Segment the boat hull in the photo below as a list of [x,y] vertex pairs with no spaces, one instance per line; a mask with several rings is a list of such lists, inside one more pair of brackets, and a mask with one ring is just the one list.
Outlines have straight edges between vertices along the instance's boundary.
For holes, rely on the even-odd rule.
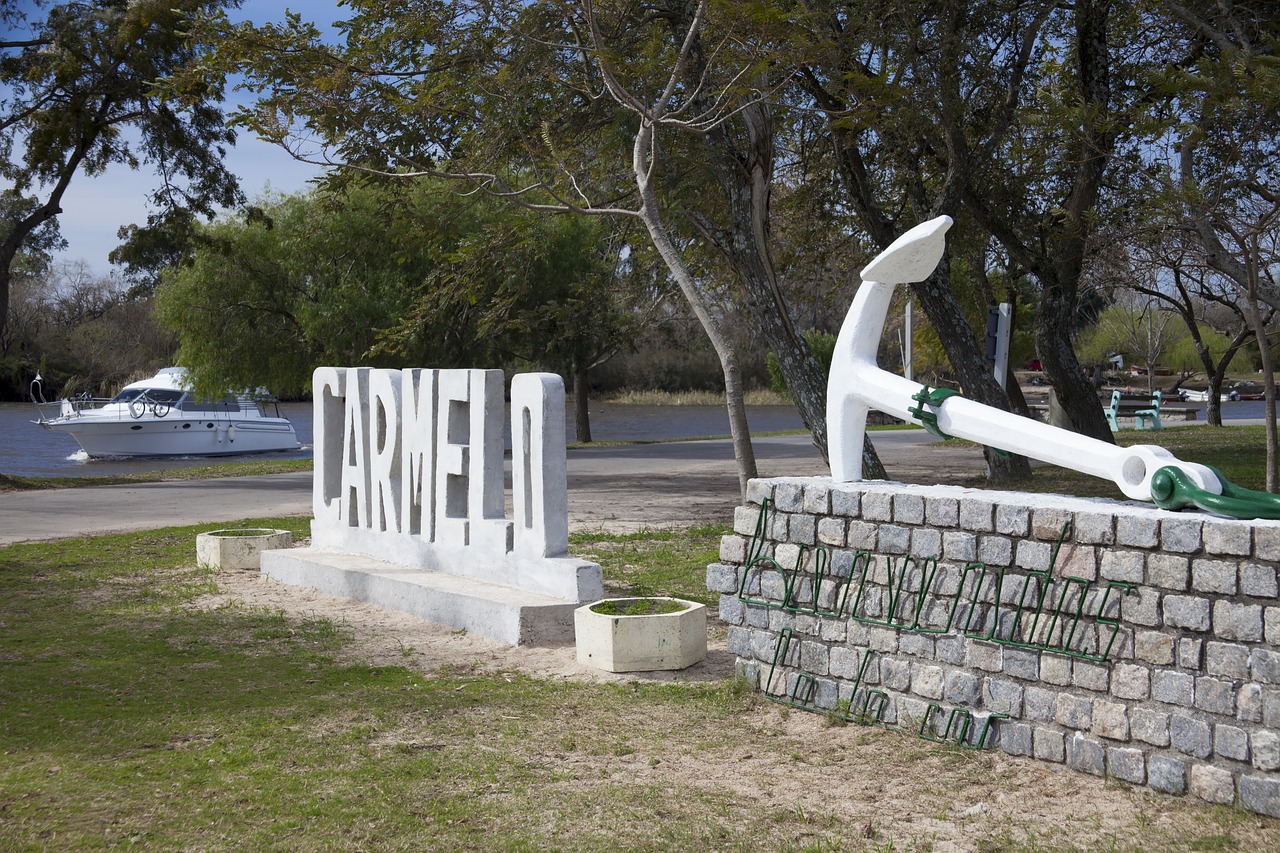
[[293,426],[286,419],[262,418],[234,421],[212,418],[184,418],[172,416],[165,418],[131,420],[100,420],[85,418],[57,419],[43,423],[48,429],[71,435],[89,456],[217,456],[290,451],[300,448]]

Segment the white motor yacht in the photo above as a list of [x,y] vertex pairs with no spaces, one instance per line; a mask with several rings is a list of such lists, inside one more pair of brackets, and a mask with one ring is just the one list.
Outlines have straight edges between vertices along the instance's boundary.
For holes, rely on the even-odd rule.
[[[151,378],[126,385],[113,399],[83,397],[61,399],[57,416],[46,419],[42,411],[38,424],[44,428],[72,435],[89,456],[212,456],[297,450],[300,446],[293,425],[275,409],[271,416],[263,408],[275,401],[247,395],[229,395],[220,401],[204,402],[193,399],[186,388],[184,368],[164,368]],[[40,378],[33,383],[33,399],[38,396]]]

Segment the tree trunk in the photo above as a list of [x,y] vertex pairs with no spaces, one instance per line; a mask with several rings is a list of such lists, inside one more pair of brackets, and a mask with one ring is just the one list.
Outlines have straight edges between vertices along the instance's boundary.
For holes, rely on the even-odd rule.
[[1040,304],[1040,312],[1034,335],[1038,354],[1063,411],[1077,432],[1109,443],[1115,442],[1099,398],[1076,358],[1071,339],[1070,318],[1073,313],[1073,300],[1068,300],[1046,293]]
[[653,127],[642,119],[633,146],[633,169],[641,200],[639,215],[649,234],[651,241],[671,273],[707,335],[719,358],[725,383],[725,393],[741,495],[745,498],[749,481],[757,476],[757,467],[746,416],[741,375],[735,352],[729,340],[712,314],[660,216],[658,203],[651,181],[649,154],[653,149]]
[[[95,130],[79,140],[58,173],[58,177],[44,203],[14,224],[0,245],[0,333],[7,328],[12,278],[11,267],[24,242],[36,229],[62,212],[60,204],[72,178],[98,137],[101,128],[95,126]],[[108,102],[99,107],[99,117],[105,114]]]
[[[963,392],[969,398],[1005,411],[1010,411],[1008,397],[988,367],[984,355],[980,353],[971,327],[951,292],[949,261],[944,257],[938,268],[926,281],[912,286],[937,334]],[[1028,479],[1030,475],[1030,465],[1025,457],[999,454],[986,448],[989,481],[996,484],[1006,484]]]
[[[826,376],[792,322],[789,304],[781,291],[770,249],[770,197],[774,167],[775,125],[770,106],[758,99],[742,106],[734,119],[734,134],[730,134],[725,121],[717,122],[701,135],[711,168],[721,188],[727,208],[725,228],[712,225],[708,217],[690,214],[696,228],[723,254],[745,290],[748,314],[758,329],[763,347],[773,352],[798,411],[825,461],[828,457],[826,413]],[[684,77],[691,91],[702,90],[708,61],[700,37],[693,40]],[[868,478],[885,479],[885,470],[868,436],[863,438],[863,471]],[[673,31],[678,37],[691,25],[698,3],[684,1],[672,21]],[[712,112],[713,95],[704,94],[696,98],[702,109]]]
[[574,400],[575,430],[576,440],[581,443],[592,443],[589,413],[589,398],[588,371],[586,367],[581,364],[575,364],[574,371]]
[[1280,491],[1280,471],[1277,464],[1280,459],[1277,430],[1275,377],[1271,359],[1271,348],[1258,302],[1256,264],[1250,264],[1250,280],[1245,302],[1245,312],[1253,329],[1259,348],[1262,364],[1264,387],[1266,438],[1266,491],[1273,493]]
[[1209,382],[1206,403],[1206,421],[1209,426],[1223,427],[1221,412],[1221,394],[1224,375],[1213,371],[1209,376]]
[[8,337],[5,333],[8,327],[8,318],[10,298],[11,275],[10,268],[12,261],[12,256],[6,259],[0,255],[0,356],[8,354]]
[[[827,458],[828,440],[826,418],[827,378],[792,321],[790,307],[780,288],[769,247],[769,201],[772,167],[772,120],[765,105],[756,104],[741,111],[749,132],[745,151],[720,125],[704,135],[710,161],[728,205],[727,228],[723,233],[703,218],[695,221],[701,232],[718,248],[737,275],[745,291],[747,312],[756,325],[763,345],[774,354],[797,409],[823,458]],[[886,472],[869,438],[864,436],[863,471],[869,479],[886,479]]]
[[[991,374],[971,328],[950,287],[949,263],[945,258],[939,268],[926,282],[912,285],[926,315],[937,331],[948,359],[967,396],[974,400],[1006,411],[1010,410],[1009,399]],[[905,229],[888,217],[881,208],[876,197],[877,187],[870,178],[855,135],[839,124],[834,116],[829,122],[829,129],[836,144],[837,162],[846,197],[862,225],[881,249],[887,248]],[[989,475],[994,482],[1007,483],[1025,479],[1031,475],[1026,458],[1014,456],[1003,457],[988,451]]]
[[1246,326],[1235,333],[1230,344],[1216,363],[1212,359],[1208,348],[1197,335],[1195,340],[1197,351],[1205,368],[1209,384],[1206,405],[1206,418],[1208,425],[1223,427],[1221,412],[1221,395],[1226,373],[1232,360],[1251,334],[1250,326]]

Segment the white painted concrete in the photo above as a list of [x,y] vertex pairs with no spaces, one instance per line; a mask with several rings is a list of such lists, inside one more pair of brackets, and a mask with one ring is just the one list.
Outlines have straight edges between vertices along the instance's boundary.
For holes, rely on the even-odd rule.
[[198,534],[196,538],[197,564],[203,567],[230,569],[247,569],[258,570],[260,566],[260,555],[267,550],[291,548],[292,536],[288,530],[251,528],[237,529],[232,528]]
[[[573,604],[597,600],[604,594],[600,566],[567,556],[568,515],[563,380],[554,374],[518,375],[512,385],[513,476],[515,520],[504,517],[503,374],[500,370],[392,370],[324,367],[315,371],[315,466],[311,547],[304,553],[288,554],[289,578],[305,578],[300,566],[311,565],[317,578],[333,575],[333,554],[370,558],[418,573],[436,573],[478,585],[472,599],[484,599],[497,586]],[[509,616],[500,616],[489,631],[479,613],[489,612],[452,588],[448,596],[458,606],[437,606],[427,600],[442,595],[442,584],[418,579],[411,586],[412,612],[432,612],[433,620],[497,638],[554,635],[549,629],[512,631]],[[344,567],[340,585],[357,593],[369,586],[352,580],[359,569]],[[264,561],[264,575],[283,578],[281,559],[274,556]],[[563,633],[573,634],[565,609]]]
[[[707,658],[706,608],[703,604],[675,599],[688,607],[675,613],[629,616],[605,615],[592,610],[593,605],[580,606],[574,613],[577,659],[580,663],[613,672],[626,672],[682,669]],[[609,599],[609,601],[626,601],[635,599]]]
[[302,586],[408,613],[421,619],[450,626],[513,645],[551,645],[573,641],[572,614],[578,605],[561,598],[473,580],[444,571],[429,571],[354,554],[303,549],[264,552],[262,562],[263,579]]

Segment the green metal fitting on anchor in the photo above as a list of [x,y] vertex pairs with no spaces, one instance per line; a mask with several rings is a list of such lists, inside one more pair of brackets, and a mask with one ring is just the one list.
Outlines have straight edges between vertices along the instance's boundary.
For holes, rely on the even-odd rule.
[[[950,440],[954,437],[943,432],[938,426],[936,413],[932,411],[927,411],[923,408],[924,404],[934,408],[939,407],[947,399],[953,396],[962,396],[958,391],[943,388],[931,389],[927,386],[922,386],[921,390],[910,398],[923,405],[908,409],[909,413],[915,417],[928,432],[943,440]],[[987,447],[1001,458],[1009,458],[1010,454],[1001,448]]]
[[910,398],[921,404],[919,407],[907,409],[909,413],[916,418],[927,431],[939,438],[945,440],[950,440],[952,436],[945,434],[938,426],[936,412],[925,410],[924,406],[935,408],[939,407],[947,398],[960,395],[956,390],[941,388],[931,389],[927,386],[922,386],[920,391]]
[[1206,465],[1218,479],[1222,486],[1222,494],[1215,494],[1197,486],[1183,470],[1172,466],[1165,466],[1156,471],[1151,480],[1150,487],[1153,501],[1162,508],[1176,510],[1191,507],[1238,519],[1280,519],[1280,495],[1246,489],[1231,483],[1218,469]]

